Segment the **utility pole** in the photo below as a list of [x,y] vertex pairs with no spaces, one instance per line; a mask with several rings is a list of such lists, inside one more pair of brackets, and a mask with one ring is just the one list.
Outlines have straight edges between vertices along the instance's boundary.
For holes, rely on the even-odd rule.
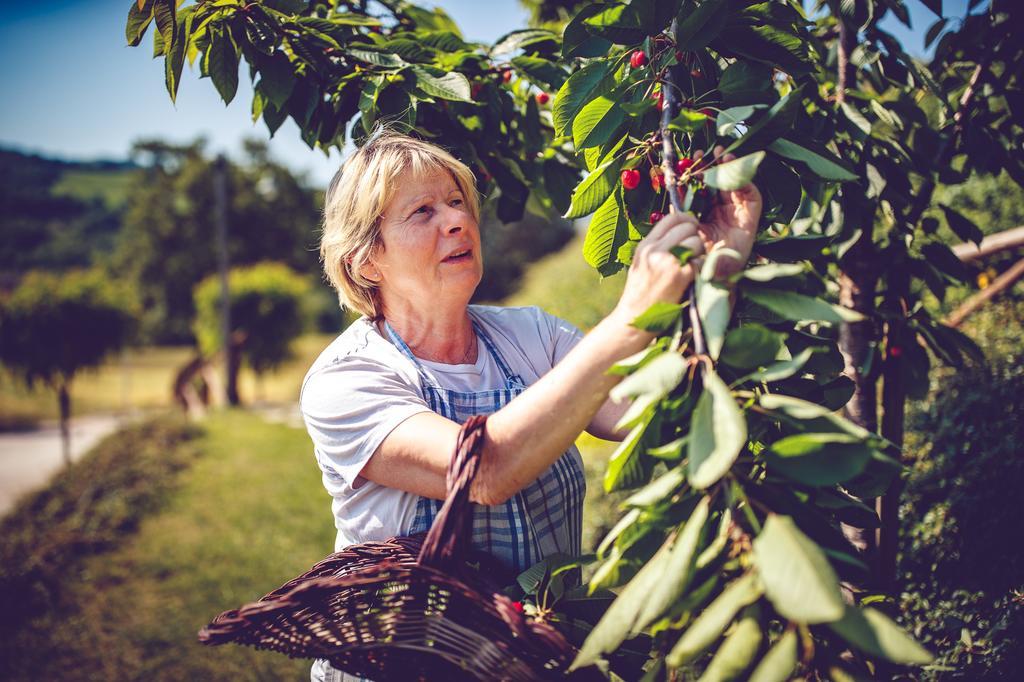
[[225,362],[225,400],[227,405],[239,405],[236,380],[238,369],[235,358],[236,354],[232,340],[232,330],[230,310],[229,269],[229,257],[227,245],[227,161],[222,153],[216,157],[214,165],[215,215],[219,274],[221,286],[221,334],[223,341],[223,351]]

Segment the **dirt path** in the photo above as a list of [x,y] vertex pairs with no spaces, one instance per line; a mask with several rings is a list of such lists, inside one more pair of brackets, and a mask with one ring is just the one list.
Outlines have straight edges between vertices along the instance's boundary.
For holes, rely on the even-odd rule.
[[[32,431],[0,434],[0,517],[6,514],[14,505],[20,497],[43,486],[64,466],[58,425],[54,423]],[[71,428],[71,450],[72,460],[76,460],[104,437],[126,422],[126,418],[113,415],[93,415],[73,418]]]

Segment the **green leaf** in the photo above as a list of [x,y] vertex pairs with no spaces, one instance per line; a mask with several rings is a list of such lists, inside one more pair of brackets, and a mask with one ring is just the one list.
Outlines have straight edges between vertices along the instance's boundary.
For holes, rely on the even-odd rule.
[[642,27],[639,15],[635,7],[631,5],[612,4],[600,6],[600,11],[583,21],[590,32],[620,45],[632,45],[640,42],[645,38],[646,34]]
[[169,47],[165,59],[165,84],[172,102],[176,101],[176,96],[186,55],[191,29],[192,13],[179,17],[177,25],[174,31],[175,41],[166,43]]
[[664,352],[651,360],[627,377],[610,391],[609,396],[618,403],[628,397],[635,397],[647,395],[655,395],[660,398],[666,395],[679,384],[685,374],[688,364],[686,360],[677,352]]
[[490,51],[490,55],[498,55],[507,54],[515,51],[533,43],[546,40],[558,40],[558,35],[551,31],[545,29],[530,28],[515,30],[499,38]]
[[895,663],[924,665],[930,663],[933,659],[932,655],[882,612],[872,608],[859,609],[852,607],[847,607],[841,620],[830,623],[830,627],[845,639],[859,649],[870,655],[884,658]]
[[980,247],[984,234],[978,226],[961,214],[948,206],[940,205],[943,211],[950,227],[954,233],[964,241],[971,241]]
[[469,102],[473,101],[471,95],[471,88],[467,78],[463,74],[456,72],[449,72],[440,76],[436,76],[422,67],[414,66],[411,70],[416,76],[416,82],[418,87],[431,96],[447,100]]
[[366,79],[363,87],[360,92],[358,103],[358,107],[361,113],[361,119],[364,130],[368,132],[372,129],[377,116],[377,100],[381,91],[384,87],[384,76],[374,76]]
[[632,633],[638,633],[646,628],[667,611],[685,594],[692,581],[697,551],[702,538],[709,513],[710,499],[705,496],[700,500],[676,537],[672,545],[659,581],[648,591],[632,627]]
[[803,433],[788,436],[772,444],[764,455],[773,474],[780,474],[798,482],[812,486],[831,486],[848,480],[862,473],[874,451],[865,442],[848,434],[838,433]]
[[771,647],[751,674],[748,682],[785,682],[790,679],[796,668],[798,660],[797,641],[797,635],[795,630],[790,629],[785,631],[776,643]]
[[763,265],[755,266],[744,271],[740,274],[743,279],[759,282],[768,282],[778,278],[795,276],[804,274],[807,268],[801,264],[786,264],[770,263]]
[[729,301],[730,293],[729,289],[722,285],[702,276],[695,282],[696,292],[695,298],[701,321],[701,330],[704,336],[709,354],[713,359],[717,360],[723,346],[725,334],[731,315],[731,309]]
[[577,150],[600,145],[608,141],[625,119],[625,113],[619,104],[619,97],[614,92],[607,95],[600,95],[586,104],[576,116],[572,123],[572,131],[574,143]]
[[683,308],[682,304],[673,304],[665,302],[658,302],[653,305],[633,321],[631,325],[639,329],[654,332],[662,332],[671,327],[678,319]]
[[755,104],[732,107],[724,110],[719,113],[716,120],[718,136],[723,137],[730,136],[739,124],[743,124],[752,114],[764,106]]
[[126,39],[129,45],[136,46],[140,43],[145,33],[153,18],[153,0],[144,0],[140,7],[139,2],[132,2],[129,11],[125,31]]
[[746,608],[735,626],[714,655],[698,682],[725,682],[737,679],[743,674],[754,660],[763,639],[763,634],[758,618],[758,610],[755,605]]
[[271,58],[260,60],[260,80],[257,87],[277,109],[282,109],[294,90],[296,81],[296,75],[289,61],[284,55],[280,53]]
[[621,506],[625,508],[635,507],[640,508],[646,508],[659,504],[665,499],[675,494],[687,482],[684,469],[677,467],[669,470],[642,488],[622,502]]
[[615,651],[630,633],[641,610],[645,608],[650,593],[662,582],[672,556],[671,540],[665,542],[655,555],[623,589],[588,636],[577,656],[570,667],[570,671],[593,664],[604,654]]
[[669,122],[668,127],[671,130],[688,134],[692,134],[703,131],[709,120],[708,116],[696,110],[683,108],[676,117]]
[[704,389],[699,398],[692,417],[688,447],[689,481],[694,488],[704,489],[719,481],[732,466],[747,441],[747,425],[743,414],[725,383],[713,371],[706,371],[704,377]]
[[603,274],[609,274],[617,268],[616,258],[619,248],[628,240],[628,228],[619,199],[613,192],[595,212],[589,223],[583,247],[583,255],[587,263]]
[[806,348],[792,358],[773,363],[744,377],[742,381],[769,382],[781,381],[792,376],[801,369],[818,349],[812,348]]
[[[618,175],[621,163],[618,159],[612,158],[602,164],[583,179],[573,192],[569,210],[563,217],[569,219],[582,217],[591,214],[608,201],[614,200],[613,194],[618,182]],[[608,228],[602,221],[602,233]],[[626,220],[619,214],[616,220]],[[605,209],[610,212],[612,208]]]
[[164,44],[169,47],[173,46],[175,42],[177,29],[176,4],[173,0],[154,0],[152,4],[153,15],[156,21],[157,27],[163,37]]
[[726,23],[729,16],[729,0],[706,0],[695,6],[692,0],[686,0],[679,9],[675,38],[679,49],[690,51],[702,49],[715,39]]
[[550,90],[558,90],[566,81],[566,73],[555,63],[549,60],[532,56],[518,56],[511,60],[512,66],[540,86],[545,86]]
[[761,151],[732,160],[728,162],[714,165],[703,173],[704,183],[719,190],[728,191],[739,190],[750,184],[756,173],[759,165],[765,156],[765,152]]
[[821,321],[835,323],[860,321],[864,317],[852,310],[841,306],[830,304],[822,300],[787,291],[783,291],[763,289],[750,289],[743,292],[747,298],[787,319],[795,321]]
[[757,61],[777,66],[788,74],[798,78],[807,74],[812,70],[813,66],[808,47],[809,43],[807,37],[767,24],[754,25],[734,24],[726,27],[716,38],[711,47],[717,51],[732,55],[738,55]]
[[845,607],[836,574],[819,547],[796,527],[791,518],[772,514],[767,519],[762,530],[753,543],[754,560],[764,586],[766,596],[781,616],[800,623],[813,624],[834,622],[843,617]]
[[564,134],[574,118],[594,93],[598,91],[611,69],[612,63],[606,60],[599,60],[586,65],[571,75],[559,89],[552,104],[552,116],[556,135],[560,136]]
[[942,0],[921,0],[922,5],[923,4],[935,14],[940,17],[942,17]]
[[725,152],[740,155],[763,149],[792,128],[798,114],[802,109],[802,86],[795,89],[782,98],[752,124],[747,132],[739,139],[734,141],[726,148]]
[[821,420],[830,424],[838,430],[847,433],[860,439],[865,440],[872,436],[871,432],[822,406],[802,399],[784,395],[767,393],[760,396],[759,401],[762,408],[780,412],[796,422],[809,422],[813,420]]
[[619,520],[615,525],[602,540],[596,551],[597,557],[601,559],[606,558],[613,544],[641,518],[641,509],[631,509],[625,514]]
[[611,48],[611,42],[601,37],[591,34],[584,22],[602,10],[602,6],[598,4],[590,4],[583,7],[565,27],[562,37],[562,54],[565,59],[577,57],[585,58],[606,56]]
[[753,368],[771,363],[778,355],[787,335],[775,332],[757,323],[750,323],[729,331],[725,339],[720,358],[722,362],[732,367],[741,368]]
[[966,282],[969,278],[969,272],[963,262],[959,259],[948,245],[937,241],[933,241],[922,245],[921,253],[931,265],[947,275],[959,281]]
[[770,144],[768,149],[779,155],[792,160],[804,163],[815,175],[824,180],[841,181],[849,181],[858,179],[856,175],[844,167],[837,157],[824,150],[814,151],[785,139],[779,138]]
[[228,31],[210,31],[210,44],[206,52],[208,73],[223,101],[227,104],[231,102],[237,92],[240,55],[232,37]]
[[871,123],[858,109],[848,102],[844,101],[841,105],[841,110],[849,121],[858,129],[866,135],[871,135]]
[[373,65],[388,68],[400,68],[410,65],[397,55],[392,53],[382,52],[360,49],[348,49],[347,54],[356,59]]
[[771,66],[743,60],[738,60],[728,67],[723,72],[718,85],[718,89],[722,96],[723,104],[728,107],[733,107],[751,104],[764,104],[769,105],[776,101],[776,96],[773,86],[773,75]]
[[673,668],[678,668],[692,661],[716,641],[742,608],[756,601],[763,594],[763,588],[755,573],[749,572],[729,584],[717,598],[705,609],[699,615],[686,630],[666,658],[666,663]]
[[653,420],[655,427],[660,428],[660,419],[649,411],[621,443],[609,459],[603,483],[606,493],[637,485],[646,474],[644,467],[640,460],[643,453],[645,435]]

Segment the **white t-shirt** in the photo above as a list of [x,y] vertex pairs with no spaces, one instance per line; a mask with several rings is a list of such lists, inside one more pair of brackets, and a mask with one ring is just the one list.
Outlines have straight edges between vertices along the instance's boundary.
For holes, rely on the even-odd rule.
[[[307,373],[300,394],[300,406],[322,476],[324,486],[333,498],[332,509],[338,531],[335,552],[351,545],[407,534],[414,520],[418,495],[366,481],[356,488],[351,486],[379,445],[396,426],[414,414],[430,410],[423,393],[415,365],[364,316],[353,323],[320,354]],[[573,325],[534,307],[500,307],[472,305],[470,309],[512,371],[520,376],[527,386],[537,381],[568,353],[583,336]],[[450,365],[419,360],[441,388],[463,391],[478,391],[505,388],[505,377],[479,339],[476,364]]]

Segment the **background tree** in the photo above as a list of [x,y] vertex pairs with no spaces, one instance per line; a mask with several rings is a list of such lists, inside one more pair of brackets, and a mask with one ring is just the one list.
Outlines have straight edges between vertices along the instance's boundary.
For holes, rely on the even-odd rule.
[[229,275],[231,334],[230,343],[226,346],[222,331],[220,278],[210,275],[196,287],[194,293],[196,315],[194,328],[201,352],[207,355],[223,351],[228,368],[228,383],[226,390],[230,404],[239,405],[240,401],[237,385],[238,372],[244,360],[258,377],[276,367],[291,356],[290,343],[307,329],[312,316],[308,296],[310,286],[307,279],[282,264],[268,262],[231,270]]
[[[186,53],[192,52],[226,100],[233,96],[237,60],[243,55],[258,78],[254,105],[273,130],[286,115],[294,117],[310,146],[339,145],[347,133],[359,143],[376,120],[385,117],[448,144],[477,171],[483,188],[497,184],[499,218],[515,217],[528,194],[566,210],[566,218],[591,217],[583,256],[605,275],[628,266],[636,244],[671,204],[715,218],[712,191],[733,191],[755,180],[766,200],[754,266],[720,284],[709,277],[722,250],[707,261],[688,304],[657,306],[634,323],[660,334],[653,347],[612,369],[626,375],[614,395],[633,404],[620,425],[632,430],[608,464],[605,489],[634,489],[622,518],[599,548],[591,589],[622,587],[617,599],[583,644],[580,666],[611,654],[630,638],[650,648],[649,676],[680,668],[724,679],[745,674],[782,680],[794,674],[860,675],[877,672],[877,660],[919,665],[931,657],[874,605],[878,597],[858,590],[854,604],[845,603],[838,581],[871,588],[869,570],[838,528],[841,522],[868,527],[879,525],[876,514],[857,500],[883,493],[897,469],[902,426],[902,381],[924,351],[909,329],[945,361],[955,362],[974,349],[965,338],[937,324],[913,302],[918,278],[939,295],[952,269],[947,246],[932,238],[938,212],[967,236],[977,236],[969,223],[930,203],[936,174],[965,179],[956,151],[987,69],[1019,72],[1010,14],[990,11],[980,21],[964,20],[949,39],[950,57],[929,69],[910,58],[872,23],[887,11],[906,14],[901,0],[842,2],[810,21],[799,2],[635,1],[586,4],[558,34],[540,29],[517,30],[490,47],[466,44],[446,17],[403,3],[380,3],[379,17],[349,3],[200,3],[175,10],[168,2],[141,3],[129,15],[128,38],[135,45],[152,19],[165,49],[169,90],[173,98]],[[976,122],[1004,153],[991,152],[970,169],[1009,168],[1018,130],[1003,102],[1012,102],[1016,85],[1008,78],[1009,89],[986,102]],[[889,439],[833,413],[858,392],[856,420],[872,413],[870,359],[885,365]],[[866,253],[883,257],[892,278],[879,302],[873,280],[855,290],[854,310],[833,304],[842,278],[861,277],[854,263]],[[722,165],[698,156],[718,143],[740,158]],[[844,323],[864,323],[845,348],[846,364],[837,346]],[[965,46],[988,35],[995,53],[980,58]],[[860,30],[869,44],[854,50]],[[576,185],[579,165],[588,175]]]
[[[195,311],[191,290],[206,276],[217,271],[216,251],[212,246],[215,227],[213,161],[205,155],[203,140],[181,146],[154,141],[136,143],[132,155],[144,169],[128,194],[123,226],[109,267],[118,276],[134,282],[143,305],[142,334],[151,341],[162,343],[190,342]],[[227,210],[229,259],[233,265],[248,265],[268,259],[278,260],[314,279],[318,277],[319,267],[316,250],[317,194],[286,168],[271,160],[263,144],[251,141],[245,144],[245,156],[240,163],[227,163]]]
[[60,412],[60,425],[65,463],[70,464],[70,443],[69,422],[71,415],[70,388],[75,375],[82,370],[98,366],[108,355],[120,349],[129,341],[136,322],[137,306],[128,286],[110,280],[99,270],[78,270],[61,275],[39,272],[28,273],[12,293],[0,301],[0,357],[6,367],[31,386],[38,380],[56,390]]

